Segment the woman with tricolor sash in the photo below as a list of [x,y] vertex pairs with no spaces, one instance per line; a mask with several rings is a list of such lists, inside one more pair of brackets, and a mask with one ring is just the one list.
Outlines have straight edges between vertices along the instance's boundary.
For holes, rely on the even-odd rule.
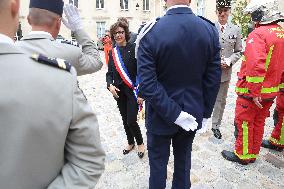
[[128,143],[127,147],[123,151],[124,156],[134,149],[135,145],[135,139],[138,146],[138,154],[139,158],[143,158],[145,149],[141,132],[140,128],[137,122],[137,117],[138,111],[141,106],[143,102],[143,99],[139,97],[139,89],[138,91],[139,82],[137,78],[137,62],[135,58],[135,44],[131,43],[128,43],[130,36],[128,25],[123,22],[119,21],[114,24],[110,27],[111,38],[115,41],[116,45],[109,54],[109,58],[108,71],[106,75],[107,88],[112,94],[117,102],[118,107],[121,115],[123,123],[127,138]]

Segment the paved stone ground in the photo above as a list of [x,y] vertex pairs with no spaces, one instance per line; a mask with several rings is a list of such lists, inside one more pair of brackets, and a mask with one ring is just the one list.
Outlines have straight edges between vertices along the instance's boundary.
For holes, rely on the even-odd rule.
[[[234,85],[236,81],[236,73],[241,65],[237,64],[234,68],[233,78],[231,82],[224,118],[221,130],[223,134],[223,140],[214,139],[210,130],[200,136],[196,137],[193,144],[191,178],[193,189],[284,189],[284,168],[278,168],[272,164],[278,160],[280,165],[284,166],[284,153],[270,151],[266,149],[261,148],[260,156],[255,163],[247,166],[240,165],[226,161],[222,157],[220,153],[223,149],[233,150],[234,142],[233,132],[234,130],[233,121],[236,96],[234,92]],[[106,169],[97,185],[96,189],[147,189],[148,185],[149,169],[147,151],[145,156],[141,161],[137,155],[136,150],[125,156],[122,154],[122,150],[125,146],[127,142],[122,123],[115,101],[106,88],[105,75],[107,68],[105,65],[100,72],[90,75],[79,77],[80,84],[98,117],[102,142],[107,155],[106,160]],[[167,189],[171,189],[171,184],[173,169],[173,156],[171,156],[168,166],[168,172]],[[267,138],[272,129],[272,118],[267,118],[265,133],[264,137]],[[143,121],[139,121],[146,145],[145,129]],[[271,163],[265,159],[272,159]]]

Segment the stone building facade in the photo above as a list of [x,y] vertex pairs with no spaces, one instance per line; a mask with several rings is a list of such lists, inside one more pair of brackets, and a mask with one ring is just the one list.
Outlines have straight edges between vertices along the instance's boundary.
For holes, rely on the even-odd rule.
[[[107,29],[116,21],[118,17],[126,17],[129,21],[131,31],[136,32],[141,24],[164,14],[165,10],[165,4],[164,0],[64,0],[65,3],[73,3],[78,6],[81,16],[83,20],[85,30],[90,34],[92,38],[96,40],[104,35],[105,30]],[[202,15],[212,20],[216,20],[215,9],[215,0],[192,0],[191,7],[196,14]],[[20,17],[21,27],[23,35],[27,34],[30,30],[30,26],[28,25],[26,17],[28,13],[29,0],[21,0],[21,10]],[[66,38],[70,38],[70,32],[63,26],[60,32],[60,34]]]
[[[131,31],[136,32],[141,24],[164,14],[165,10],[165,4],[164,0],[64,0],[65,3],[74,3],[79,9],[84,25],[85,29],[94,40],[96,40],[104,35],[105,31],[116,21],[118,17],[126,17],[129,21]],[[213,21],[213,22],[217,20],[216,11],[215,13],[216,1],[214,0],[192,0],[190,5],[194,13],[205,17]],[[23,35],[24,35],[30,31],[30,26],[28,25],[26,17],[28,13],[29,0],[21,0],[21,11],[20,16],[21,28]],[[60,34],[66,38],[70,38],[70,32],[63,25]],[[280,5],[284,12],[284,3]],[[240,1],[238,0],[233,0],[233,2]]]

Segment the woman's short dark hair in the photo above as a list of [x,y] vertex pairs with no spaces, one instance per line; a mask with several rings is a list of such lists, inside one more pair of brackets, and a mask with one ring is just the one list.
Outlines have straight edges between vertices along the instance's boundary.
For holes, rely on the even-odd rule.
[[117,22],[112,25],[111,24],[110,31],[110,32],[112,40],[114,40],[115,31],[116,31],[118,27],[120,27],[124,29],[125,33],[125,38],[127,42],[128,42],[130,38],[130,34],[128,24],[125,24],[127,23],[121,21],[117,21]]

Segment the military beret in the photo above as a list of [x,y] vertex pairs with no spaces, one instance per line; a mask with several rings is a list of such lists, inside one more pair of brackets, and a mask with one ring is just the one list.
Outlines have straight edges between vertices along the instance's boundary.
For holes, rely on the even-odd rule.
[[51,12],[55,13],[61,16],[62,16],[64,3],[62,0],[30,0],[29,8],[37,8],[47,10]]
[[217,9],[224,8],[231,8],[231,0],[217,0],[216,3],[216,7]]

